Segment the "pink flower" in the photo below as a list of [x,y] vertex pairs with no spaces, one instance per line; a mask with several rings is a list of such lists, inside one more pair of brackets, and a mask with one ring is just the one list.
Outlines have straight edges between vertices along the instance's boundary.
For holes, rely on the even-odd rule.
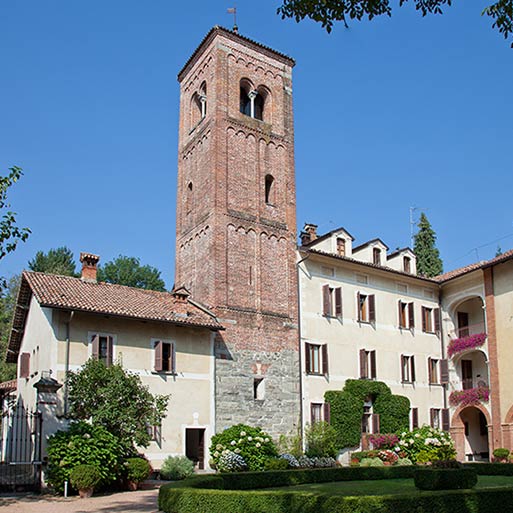
[[489,402],[489,388],[485,387],[478,387],[470,389],[461,391],[454,391],[450,394],[449,401],[452,406],[462,405],[463,406],[468,406],[478,404],[481,402]]
[[447,351],[450,358],[455,354],[466,350],[471,349],[482,346],[486,340],[488,334],[484,333],[479,333],[481,334],[476,334],[451,340],[448,345]]

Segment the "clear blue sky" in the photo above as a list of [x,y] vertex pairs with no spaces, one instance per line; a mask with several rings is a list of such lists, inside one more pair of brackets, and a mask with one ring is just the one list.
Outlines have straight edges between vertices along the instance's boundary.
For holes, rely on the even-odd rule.
[[[422,19],[411,5],[396,10],[394,17],[351,23],[349,30],[339,25],[330,36],[312,22],[282,21],[275,13],[280,0],[259,2],[238,1],[240,33],[295,57],[294,86],[298,230],[305,221],[317,223],[321,232],[343,225],[361,242],[379,236],[392,248],[409,244],[409,206],[424,207],[438,235],[438,244],[447,270],[495,255],[498,237],[503,250],[513,247],[513,100],[513,50],[479,13],[487,3],[466,1],[447,9],[444,15]],[[161,269],[168,287],[173,285],[178,104],[177,72],[213,24],[231,26],[228,0],[199,0],[191,3],[166,0],[25,0],[21,2],[0,1],[0,168],[2,175],[11,164],[23,167],[26,174],[11,193],[13,209],[19,213],[19,222],[34,230],[28,242],[0,262],[0,276],[19,272],[36,251],[67,244],[77,255],[81,250],[100,254],[103,262],[122,254],[141,257],[141,261]],[[471,249],[488,243],[477,252]]]

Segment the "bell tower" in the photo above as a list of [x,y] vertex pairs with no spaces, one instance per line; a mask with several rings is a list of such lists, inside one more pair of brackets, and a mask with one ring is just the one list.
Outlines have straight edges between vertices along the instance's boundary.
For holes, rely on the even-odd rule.
[[213,309],[227,330],[217,336],[215,343],[216,369],[216,431],[240,422],[260,426],[273,434],[291,432],[299,423],[298,293],[296,267],[296,208],[294,166],[292,94],[292,69],[295,62],[287,56],[229,30],[213,27],[179,73],[180,94],[179,151],[177,196],[176,285],[187,287],[193,298]]

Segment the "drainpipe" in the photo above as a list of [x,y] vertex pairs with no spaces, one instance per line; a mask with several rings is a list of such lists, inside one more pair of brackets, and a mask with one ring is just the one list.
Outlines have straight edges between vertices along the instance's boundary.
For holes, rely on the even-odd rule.
[[74,311],[72,310],[66,323],[66,341],[65,364],[65,375],[63,391],[64,401],[64,416],[66,417],[68,413],[68,391],[67,376],[69,371],[70,351],[70,327],[71,321],[74,315]]
[[[439,288],[439,295],[438,299],[440,311],[440,333],[441,353],[443,358],[446,358],[445,350],[444,333],[444,323],[442,317],[442,295],[441,288]],[[448,405],[447,398],[447,392],[449,385],[448,383],[443,385],[443,397],[444,409],[447,409]]]

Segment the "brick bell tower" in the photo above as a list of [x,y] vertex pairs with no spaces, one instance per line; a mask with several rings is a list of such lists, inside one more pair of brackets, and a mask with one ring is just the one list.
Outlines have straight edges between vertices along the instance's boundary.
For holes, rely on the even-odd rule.
[[176,256],[176,286],[183,285],[191,291],[193,298],[211,307],[226,328],[215,340],[216,374],[216,432],[240,422],[261,426],[272,434],[292,432],[299,424],[300,399],[299,388],[298,294],[296,268],[296,213],[291,75],[294,62],[291,58],[229,30],[213,27],[179,73],[180,105]]

